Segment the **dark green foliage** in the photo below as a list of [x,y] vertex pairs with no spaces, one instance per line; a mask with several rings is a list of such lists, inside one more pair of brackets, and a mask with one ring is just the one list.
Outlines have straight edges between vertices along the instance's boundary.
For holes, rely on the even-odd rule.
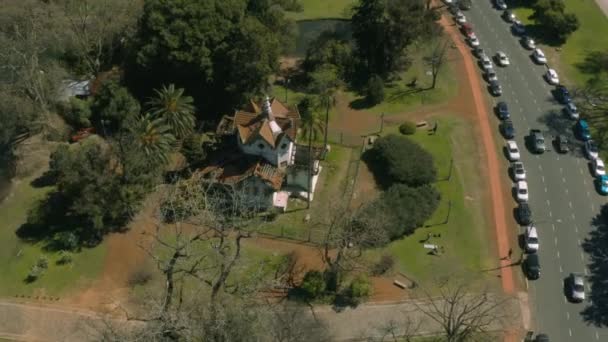
[[65,121],[71,126],[76,129],[82,128],[91,127],[91,121],[90,121],[92,114],[90,101],[84,100],[79,99],[75,97],[69,98],[69,103],[64,106],[60,112]]
[[375,74],[370,77],[366,90],[366,99],[369,105],[376,105],[384,101],[385,95],[384,82],[382,78]]
[[374,174],[378,184],[386,188],[395,183],[403,183],[413,187],[419,186],[436,181],[436,170],[434,164],[432,155],[426,151],[416,143],[405,137],[392,134],[381,138],[377,139],[373,147],[365,152],[364,159]]
[[380,260],[373,265],[371,271],[372,275],[376,276],[380,276],[385,274],[391,270],[392,270],[395,264],[395,259],[392,255],[386,254],[385,254],[381,256]]
[[48,267],[48,258],[45,256],[40,256],[38,260],[37,261],[36,266],[42,269],[47,269]]
[[174,83],[167,86],[163,86],[161,90],[155,90],[156,96],[151,99],[148,103],[152,115],[157,118],[161,118],[167,126],[171,129],[172,133],[176,138],[181,139],[189,135],[193,132],[195,125],[193,98],[189,96],[184,95],[184,88],[175,88]]
[[103,83],[99,92],[94,98],[91,106],[92,118],[91,120],[93,124],[101,134],[108,135],[112,135],[124,128],[124,124],[133,118],[137,117],[140,111],[140,103],[129,93],[128,89],[122,86],[116,80],[108,80]]
[[440,194],[432,185],[424,185],[414,188],[408,186],[404,184],[395,184],[382,194],[379,199],[374,202],[366,209],[382,216],[385,222],[384,227],[390,239],[394,240],[413,233],[416,228],[421,227],[424,223],[435,211],[440,201]]
[[67,251],[63,250],[62,249],[59,253],[59,256],[56,262],[57,265],[64,265],[72,263],[73,259],[73,257],[71,253]]
[[318,298],[325,293],[326,286],[326,282],[323,273],[314,270],[312,271],[308,271],[305,275],[300,287],[306,294],[310,299]]
[[371,294],[372,290],[372,286],[370,281],[367,277],[362,275],[358,275],[355,279],[353,279],[349,286],[348,291],[348,296],[350,300],[353,305],[358,305],[362,300],[366,298]]
[[330,31],[325,31],[310,44],[306,52],[306,56],[302,65],[303,69],[308,73],[312,73],[325,65],[331,65],[336,68],[338,77],[343,80],[349,80],[352,76],[355,65],[355,61],[353,56],[352,45],[349,40],[340,38],[337,33]]
[[207,155],[207,152],[204,146],[205,138],[203,134],[197,133],[193,133],[188,136],[183,140],[180,152],[182,153],[187,160],[189,165],[195,167],[202,164],[204,162]]
[[129,132],[134,141],[137,151],[152,162],[156,164],[168,162],[169,154],[174,148],[176,139],[171,132],[171,127],[165,124],[166,121],[162,118],[154,118],[148,114],[129,122]]
[[7,89],[0,89],[0,157],[5,153],[9,152],[11,143],[19,134],[27,131],[36,129],[36,125],[34,120],[38,115],[37,111],[31,101]]
[[30,283],[35,281],[44,274],[45,269],[43,269],[37,266],[38,265],[33,265],[27,275],[25,279],[25,283]]
[[580,24],[577,17],[574,14],[565,12],[565,4],[563,0],[539,0],[534,3],[533,7],[535,11],[533,15],[535,22],[541,26],[546,34],[553,36],[560,43],[564,43],[571,33],[575,32],[578,28]]
[[77,249],[80,244],[78,236],[74,232],[68,231],[61,231],[53,234],[52,241],[53,249],[66,250],[72,251]]
[[415,123],[410,121],[407,121],[405,122],[399,126],[399,131],[401,134],[408,135],[412,135],[416,133],[417,128]]

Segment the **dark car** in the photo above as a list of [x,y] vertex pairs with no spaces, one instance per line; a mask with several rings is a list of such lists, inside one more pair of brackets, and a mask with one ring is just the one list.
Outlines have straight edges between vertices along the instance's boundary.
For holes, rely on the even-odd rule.
[[503,101],[497,103],[496,110],[498,117],[502,120],[510,118],[510,114],[508,108],[507,103]]
[[514,21],[516,19],[515,15],[512,11],[508,10],[505,10],[502,15],[502,18],[506,21],[510,23]]
[[540,275],[540,270],[541,272],[539,258],[537,253],[533,253],[535,254],[529,254],[526,258],[524,262],[524,268],[526,275],[530,280],[534,280],[539,279]]
[[538,334],[536,337],[535,342],[550,342],[548,335],[544,334]]
[[516,218],[517,222],[521,225],[528,225],[532,223],[532,213],[529,204],[526,202],[520,202],[518,207],[516,208],[515,213]]
[[458,8],[462,10],[467,10],[471,9],[472,5],[472,1],[470,0],[459,0],[458,3]]
[[501,10],[505,10],[507,9],[507,5],[504,0],[495,0],[495,4],[496,8]]
[[459,10],[458,5],[455,3],[453,3],[448,5],[448,11],[453,15],[455,15]]
[[504,137],[508,139],[511,139],[515,137],[515,129],[513,125],[513,122],[509,119],[507,119],[502,122],[500,126],[500,130]]
[[489,86],[491,94],[494,96],[498,96],[502,95],[502,88],[498,82],[499,81],[491,81]]
[[555,142],[555,146],[558,152],[563,153],[567,153],[569,150],[569,143],[568,138],[564,135],[561,134],[556,137]]
[[530,142],[533,152],[537,153],[541,153],[545,152],[546,149],[544,137],[541,131],[537,129],[532,129],[530,130],[530,134],[529,136]]
[[479,47],[475,47],[472,51],[473,55],[477,57],[477,58],[481,58],[482,55],[484,55],[484,51],[483,48]]
[[558,85],[555,90],[555,94],[558,101],[563,104],[567,104],[571,102],[572,100],[570,94],[568,90],[565,86],[561,85]]
[[517,20],[516,20],[512,26],[512,30],[515,34],[520,35],[525,35],[526,31],[524,24]]
[[591,136],[588,124],[585,119],[580,119],[575,126],[575,131],[577,135],[582,141],[586,141],[592,138],[591,137]]

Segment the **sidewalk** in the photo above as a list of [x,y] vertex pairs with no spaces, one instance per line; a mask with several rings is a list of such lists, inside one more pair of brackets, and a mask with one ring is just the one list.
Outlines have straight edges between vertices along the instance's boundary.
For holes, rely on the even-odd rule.
[[608,0],[595,0],[598,5],[605,15],[608,17]]

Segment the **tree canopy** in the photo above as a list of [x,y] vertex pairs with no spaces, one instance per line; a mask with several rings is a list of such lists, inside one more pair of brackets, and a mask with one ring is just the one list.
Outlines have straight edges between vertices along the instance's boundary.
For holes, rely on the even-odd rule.
[[565,13],[565,4],[563,0],[536,0],[533,5],[534,10],[533,19],[544,29],[545,33],[555,38],[560,44],[566,41],[570,34],[577,30],[580,24],[577,17],[572,13]]

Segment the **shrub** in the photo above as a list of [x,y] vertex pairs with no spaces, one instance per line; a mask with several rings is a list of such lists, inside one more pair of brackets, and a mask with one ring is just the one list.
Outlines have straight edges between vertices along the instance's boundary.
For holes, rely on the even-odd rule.
[[63,265],[71,263],[73,260],[72,254],[70,252],[63,250],[62,249],[59,253],[59,257],[56,262],[56,264],[61,265]]
[[416,132],[417,128],[415,123],[410,121],[407,121],[405,122],[399,126],[399,132],[404,135],[412,135]]
[[379,261],[375,263],[372,267],[372,275],[377,276],[383,275],[390,271],[394,266],[395,262],[395,258],[393,256],[385,254],[381,257]]
[[41,277],[44,272],[44,269],[37,266],[38,265],[33,265],[30,269],[30,270],[25,280],[29,283],[36,281],[39,277]]
[[349,287],[348,294],[349,292],[350,301],[355,305],[360,303],[363,299],[368,297],[371,293],[372,288],[371,283],[368,277],[361,275],[359,275],[352,281]]
[[187,160],[191,166],[196,166],[201,164],[205,159],[207,155],[205,148],[203,147],[204,139],[205,141],[203,134],[193,133],[186,137],[183,141],[180,153],[181,152]]
[[38,260],[37,261],[36,266],[41,269],[47,269],[48,267],[48,258],[45,256],[40,256]]
[[415,187],[434,182],[436,179],[436,171],[432,155],[425,150],[418,144],[403,136],[393,135],[390,135],[377,139],[373,147],[365,152],[364,159],[373,173],[378,184],[385,188],[395,183],[403,183]]
[[70,250],[68,251],[74,250],[78,248],[80,243],[79,238],[76,233],[69,231],[59,232],[54,234],[52,240],[52,244],[56,249],[63,250]]
[[366,97],[369,104],[374,105],[378,104],[384,101],[385,96],[384,81],[380,76],[376,75],[372,75],[368,81],[366,92]]
[[141,268],[137,270],[136,270],[129,275],[128,283],[130,287],[138,286],[142,286],[148,283],[152,278],[152,274],[149,270]]
[[317,298],[325,292],[326,286],[325,280],[323,274],[318,271],[314,270],[312,271],[308,271],[305,275],[300,287],[303,291],[304,290],[309,298]]
[[71,126],[77,129],[91,126],[90,117],[91,119],[91,113],[90,102],[85,100],[81,100],[75,97],[69,98],[69,104],[66,105],[61,111],[62,116],[67,123]]

